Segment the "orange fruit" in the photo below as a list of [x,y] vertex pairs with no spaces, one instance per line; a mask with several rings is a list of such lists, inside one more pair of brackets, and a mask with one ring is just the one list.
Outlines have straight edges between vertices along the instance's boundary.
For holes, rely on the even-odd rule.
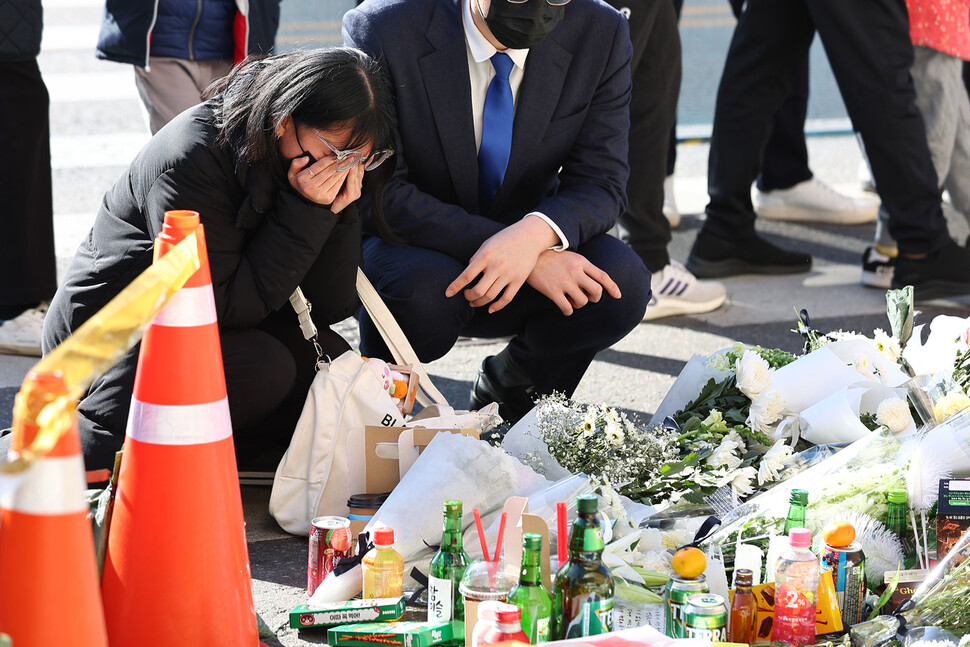
[[854,541],[856,534],[852,525],[844,521],[833,521],[826,525],[822,533],[824,541],[830,546],[838,548],[848,546]]
[[672,559],[672,566],[675,572],[682,577],[692,579],[702,574],[706,568],[707,562],[707,558],[703,551],[695,547],[689,546],[677,550]]

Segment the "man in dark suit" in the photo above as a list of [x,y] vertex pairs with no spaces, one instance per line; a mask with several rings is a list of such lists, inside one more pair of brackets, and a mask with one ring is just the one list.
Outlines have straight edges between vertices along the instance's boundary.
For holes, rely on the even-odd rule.
[[[471,408],[498,401],[503,417],[513,422],[530,410],[534,396],[559,391],[571,396],[596,353],[624,337],[642,318],[650,295],[650,276],[635,252],[608,233],[626,204],[631,42],[624,16],[597,0],[441,0],[368,0],[343,17],[344,42],[372,54],[384,67],[396,99],[399,140],[396,174],[385,194],[384,210],[390,227],[406,244],[394,245],[375,236],[364,241],[364,268],[424,362],[447,354],[459,336],[512,337],[506,349],[484,361],[471,391]],[[384,357],[388,354],[371,320],[361,314],[361,352]]]

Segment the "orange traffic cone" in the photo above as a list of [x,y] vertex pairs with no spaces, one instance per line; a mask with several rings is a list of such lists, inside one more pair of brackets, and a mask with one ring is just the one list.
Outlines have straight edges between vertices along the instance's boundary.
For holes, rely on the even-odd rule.
[[[75,647],[107,647],[103,609],[99,595],[92,528],[86,517],[88,506],[84,498],[85,476],[75,415],[72,409],[70,427],[48,454],[36,460],[27,470],[25,479],[13,493],[0,502],[0,633],[7,633],[16,647],[49,647],[53,645]],[[36,373],[30,372],[18,398],[46,397],[65,394],[67,390],[59,373]],[[40,428],[34,421],[19,419],[15,427],[10,453],[19,453],[32,443]]]
[[199,238],[200,268],[158,315],[142,339],[118,486],[102,578],[102,590],[111,647],[145,647],[173,645],[251,647],[259,645],[242,508],[212,286],[202,227],[196,212],[167,212],[162,232],[155,244],[158,257],[194,231]]

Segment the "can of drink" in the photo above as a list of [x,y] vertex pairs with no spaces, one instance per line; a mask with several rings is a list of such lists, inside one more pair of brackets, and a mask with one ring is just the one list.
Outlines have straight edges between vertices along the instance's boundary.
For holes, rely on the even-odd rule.
[[713,642],[727,642],[727,611],[724,599],[721,595],[709,593],[700,593],[689,596],[683,614],[685,632],[687,638],[701,639]]
[[340,559],[350,556],[352,552],[352,539],[350,529],[350,519],[336,516],[323,516],[312,519],[309,534],[308,565],[307,574],[307,595],[311,596],[323,580],[334,568]]
[[854,542],[845,547],[833,547],[827,544],[825,545],[820,562],[822,572],[831,571],[844,626],[848,627],[863,621],[864,608],[867,586],[865,571],[865,557],[859,543]]
[[677,575],[672,576],[668,582],[665,592],[666,605],[665,612],[665,627],[666,635],[673,638],[687,638],[683,614],[688,599],[691,595],[699,593],[707,593],[709,589],[704,574],[694,578],[683,578]]

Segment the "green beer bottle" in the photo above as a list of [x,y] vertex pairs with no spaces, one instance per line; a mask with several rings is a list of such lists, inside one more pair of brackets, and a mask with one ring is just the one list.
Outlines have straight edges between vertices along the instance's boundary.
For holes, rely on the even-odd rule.
[[521,625],[531,644],[550,641],[550,625],[552,613],[552,600],[550,594],[542,585],[540,559],[542,536],[537,533],[525,533],[523,537],[523,550],[522,563],[519,581],[509,594],[508,603],[516,605],[521,610]]
[[428,609],[428,622],[464,621],[464,603],[458,587],[470,558],[462,547],[462,501],[444,501],[443,533],[440,547],[430,563]]
[[808,500],[808,491],[801,489],[792,489],[790,496],[790,505],[784,528],[784,533],[786,537],[792,528],[802,528],[806,527],[806,511]]
[[601,559],[604,543],[601,527],[596,516],[598,502],[595,494],[580,496],[577,503],[578,515],[572,526],[569,542],[569,558],[558,572],[554,588],[552,640],[558,640],[593,635],[611,631],[613,624],[613,607],[614,583],[612,575]]

